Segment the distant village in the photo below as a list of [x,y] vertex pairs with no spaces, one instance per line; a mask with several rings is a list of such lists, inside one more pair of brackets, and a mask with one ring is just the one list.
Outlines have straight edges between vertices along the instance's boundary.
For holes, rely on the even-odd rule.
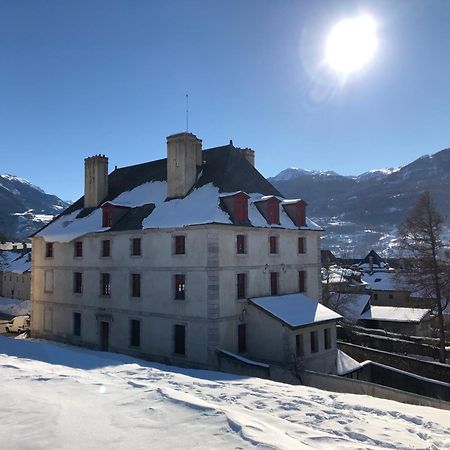
[[[307,217],[308,203],[303,199],[286,199],[255,168],[255,151],[230,144],[210,149],[202,149],[202,141],[189,132],[167,137],[167,159],[108,171],[108,157],[99,154],[85,160],[85,195],[33,236],[32,244],[5,242],[0,243],[0,291],[3,304],[13,307],[1,310],[4,320],[12,319],[19,303],[28,306],[32,324],[26,335],[107,351],[112,351],[178,366],[211,369],[344,392],[365,394],[430,406],[450,401],[448,364],[439,364],[438,331],[434,298],[429,298],[398,277],[402,260],[383,258],[373,249],[359,259],[347,259],[319,247],[324,230]],[[444,316],[448,336],[450,310],[447,306]]]

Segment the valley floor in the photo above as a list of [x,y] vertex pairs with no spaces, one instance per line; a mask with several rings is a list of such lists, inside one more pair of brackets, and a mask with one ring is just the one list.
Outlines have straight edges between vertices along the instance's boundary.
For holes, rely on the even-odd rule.
[[0,430],[8,448],[35,449],[53,448],[62,449],[170,449],[206,448],[210,449],[251,448],[299,449],[304,448],[384,448],[401,449],[410,448],[437,449],[450,448],[450,411],[414,406],[363,396],[333,393],[301,386],[294,386],[253,378],[246,378],[222,373],[175,368],[115,354],[98,352],[41,341],[0,338],[0,396],[2,400],[0,411]]

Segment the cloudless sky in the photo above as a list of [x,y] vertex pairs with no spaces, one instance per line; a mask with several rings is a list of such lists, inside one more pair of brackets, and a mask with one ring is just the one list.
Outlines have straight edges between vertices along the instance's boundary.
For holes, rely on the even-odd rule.
[[[329,0],[206,0],[200,1],[110,0],[0,0],[0,173],[11,173],[28,179],[48,192],[65,199],[77,199],[83,192],[83,158],[100,152],[110,157],[110,169],[165,157],[167,135],[185,130],[185,94],[190,93],[189,129],[203,140],[204,148],[225,145],[231,138],[236,146],[253,148],[256,152],[256,166],[266,176],[272,176],[289,166],[321,170],[332,170],[346,175],[357,174],[374,168],[404,165],[420,156],[450,147],[450,0],[333,1]],[[323,67],[325,41],[330,28],[342,18],[354,16],[368,12],[378,23],[379,48],[373,60],[343,83]]]

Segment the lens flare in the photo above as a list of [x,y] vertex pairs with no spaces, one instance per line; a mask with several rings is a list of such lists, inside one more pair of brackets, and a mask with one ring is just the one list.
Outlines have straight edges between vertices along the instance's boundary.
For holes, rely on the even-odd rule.
[[377,49],[378,45],[376,24],[373,18],[367,15],[346,19],[341,21],[333,27],[326,41],[326,61],[329,66],[338,72],[345,74],[361,69],[367,62],[371,60]]

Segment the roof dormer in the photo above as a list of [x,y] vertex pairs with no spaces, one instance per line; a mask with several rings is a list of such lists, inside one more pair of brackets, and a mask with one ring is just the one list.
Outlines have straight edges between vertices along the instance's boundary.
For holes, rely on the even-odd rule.
[[107,202],[107,203],[103,204],[101,208],[102,208],[102,227],[111,227],[115,225],[125,214],[131,207],[125,206],[115,205],[111,203]]
[[265,218],[268,224],[280,224],[279,207],[280,202],[281,202],[279,198],[275,196],[266,196],[254,201],[255,205],[259,211]]
[[283,200],[282,205],[289,217],[297,227],[306,226],[306,207],[309,205],[302,199],[295,199],[291,200]]
[[247,225],[249,220],[248,217],[248,203],[249,195],[243,191],[239,191],[234,193],[221,195],[220,197],[222,205],[226,208],[232,219],[234,224]]

